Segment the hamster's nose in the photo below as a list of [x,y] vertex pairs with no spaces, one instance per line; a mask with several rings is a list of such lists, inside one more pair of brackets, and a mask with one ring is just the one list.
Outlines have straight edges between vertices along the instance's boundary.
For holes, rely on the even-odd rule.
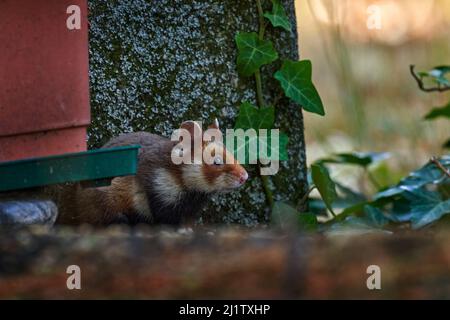
[[239,180],[240,184],[241,184],[245,183],[248,178],[248,174],[245,170],[244,172],[240,174]]

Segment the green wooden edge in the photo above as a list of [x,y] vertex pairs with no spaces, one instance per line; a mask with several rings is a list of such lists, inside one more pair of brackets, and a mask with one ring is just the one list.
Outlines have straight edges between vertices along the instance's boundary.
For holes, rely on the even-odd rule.
[[110,148],[112,149],[99,149],[78,153],[74,153],[38,158],[33,158],[0,163],[0,191],[8,191],[48,185],[69,182],[105,179],[119,176],[134,175],[137,169],[138,145]]

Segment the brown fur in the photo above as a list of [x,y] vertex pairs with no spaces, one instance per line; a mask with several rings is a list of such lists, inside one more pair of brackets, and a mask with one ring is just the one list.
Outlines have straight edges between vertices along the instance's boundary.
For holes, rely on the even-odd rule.
[[[125,223],[134,224],[142,222],[148,223],[177,224],[187,220],[192,220],[208,198],[209,190],[218,191],[237,187],[230,187],[245,170],[238,163],[226,164],[219,166],[203,164],[197,173],[196,168],[185,165],[174,165],[170,157],[172,149],[177,143],[160,136],[144,132],[140,132],[121,135],[111,140],[102,148],[109,148],[130,145],[140,145],[138,160],[138,168],[136,176],[114,178],[110,186],[98,188],[88,188],[84,189],[79,185],[66,188],[62,195],[60,203],[60,215],[56,223],[69,224],[76,224],[87,223],[95,225],[107,225],[113,223]],[[184,170],[188,170],[194,177],[184,180]],[[217,185],[220,175],[224,176],[221,181],[230,185]],[[210,186],[201,186],[202,183]]]
[[[146,220],[151,223],[151,215],[146,202],[145,195],[136,184],[136,180],[134,176],[120,177],[112,179],[111,185],[107,187],[91,188],[83,188],[78,184],[66,188],[64,191],[60,200],[59,215],[56,223],[65,224],[79,224],[86,223],[94,225],[106,225],[114,223],[131,223],[136,219],[135,215],[140,213],[142,215],[141,220]],[[146,209],[139,213],[135,210],[135,206],[141,206]]]

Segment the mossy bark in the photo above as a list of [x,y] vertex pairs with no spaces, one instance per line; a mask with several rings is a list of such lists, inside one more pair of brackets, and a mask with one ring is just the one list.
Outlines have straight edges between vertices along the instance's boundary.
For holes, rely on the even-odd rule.
[[[129,0],[123,1],[89,0],[90,17],[90,69],[92,124],[89,131],[89,145],[94,148],[100,146],[113,136],[126,132],[143,130],[167,136],[184,120],[200,120],[208,124],[217,116],[223,128],[232,128],[241,102],[248,101],[256,104],[255,83],[253,77],[247,78],[240,77],[236,70],[237,50],[234,39],[238,31],[258,31],[258,17],[256,1],[186,0]],[[277,104],[277,127],[289,135],[289,161],[283,162],[280,172],[270,180],[276,200],[298,201],[307,190],[303,120],[301,109],[283,97]],[[268,220],[266,198],[255,168],[249,168],[252,178],[242,191],[214,197],[202,216],[204,220],[216,222],[236,222],[251,225]],[[293,0],[283,0],[294,30],[290,33],[267,26],[266,38],[273,40],[281,58],[298,59],[295,13]],[[281,88],[272,75],[280,65],[279,61],[262,69],[265,101],[272,102],[281,95]],[[271,1],[263,0],[265,10],[271,9]]]

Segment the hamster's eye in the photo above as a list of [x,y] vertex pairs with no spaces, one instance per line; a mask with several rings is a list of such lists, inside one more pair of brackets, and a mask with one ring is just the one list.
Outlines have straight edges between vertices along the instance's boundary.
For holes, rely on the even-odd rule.
[[217,165],[222,165],[223,163],[223,159],[220,157],[215,157],[214,160],[214,164]]

